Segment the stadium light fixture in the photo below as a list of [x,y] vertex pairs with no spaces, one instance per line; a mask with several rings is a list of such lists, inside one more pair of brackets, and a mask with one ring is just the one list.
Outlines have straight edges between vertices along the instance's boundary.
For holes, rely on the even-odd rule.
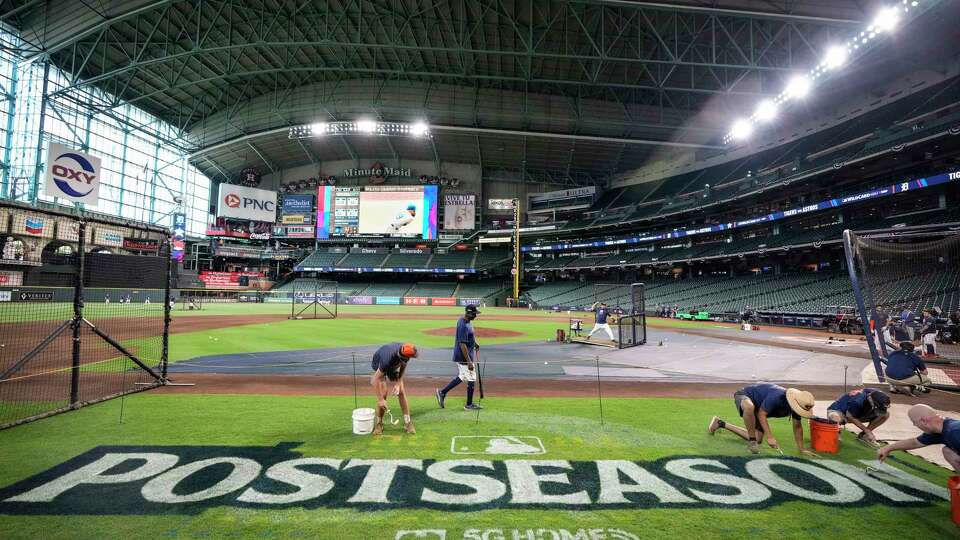
[[773,101],[768,99],[761,102],[757,108],[754,115],[756,119],[761,122],[768,122],[775,118],[777,110],[777,106]]
[[288,139],[298,139],[329,136],[355,135],[392,136],[422,138],[431,138],[429,125],[424,122],[419,122],[414,124],[399,122],[378,122],[367,119],[363,119],[355,121],[321,122],[290,127],[288,131]]
[[805,75],[795,75],[789,82],[784,92],[785,98],[802,99],[808,95],[812,86],[810,78]]
[[745,140],[749,138],[753,131],[753,126],[749,120],[744,119],[740,119],[733,124],[730,134],[733,139],[738,140]]
[[846,46],[838,45],[834,45],[827,50],[822,65],[824,68],[829,70],[836,69],[844,65],[847,61],[850,52]]
[[410,132],[412,136],[418,137],[422,137],[428,134],[429,130],[429,126],[424,122],[418,122],[413,124],[410,128]]
[[887,7],[880,11],[874,20],[871,28],[867,29],[871,31],[889,32],[895,29],[901,18],[900,11],[897,7]]
[[[794,75],[780,94],[769,100],[760,103],[748,119],[739,121],[734,124],[740,128],[738,132],[729,131],[722,142],[727,143],[736,139],[743,139],[737,134],[751,131],[756,124],[771,121],[776,115],[780,107],[790,100],[800,100],[807,96],[817,81],[831,71],[837,70],[850,62],[851,58],[884,34],[895,30],[913,10],[920,9],[921,0],[902,0],[899,5],[889,5],[878,12],[870,25],[851,35],[845,43],[833,45],[826,50],[820,63],[804,74]],[[744,120],[749,126],[743,125]],[[743,127],[750,127],[745,131]]]

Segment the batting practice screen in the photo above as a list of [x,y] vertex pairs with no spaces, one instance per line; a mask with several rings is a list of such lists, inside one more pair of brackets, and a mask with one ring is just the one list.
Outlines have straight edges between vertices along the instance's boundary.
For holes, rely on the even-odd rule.
[[169,239],[166,230],[106,222],[86,221],[71,215],[50,213],[12,205],[2,215],[15,220],[22,216],[32,227],[14,228],[15,234],[7,239],[9,254],[16,256],[17,285],[0,287],[0,429],[161,384],[164,379],[167,358],[169,314],[171,308]]
[[930,232],[915,228],[859,236],[847,230],[844,234],[846,256],[854,295],[879,380],[885,381],[884,368],[889,354],[906,342],[911,343],[927,365],[930,387],[953,391],[960,390],[960,279],[960,235],[956,231]]
[[627,348],[645,344],[647,339],[646,330],[645,295],[645,288],[643,283],[635,283],[630,285],[630,298],[631,302],[628,313],[620,316],[617,322],[617,335],[619,348]]

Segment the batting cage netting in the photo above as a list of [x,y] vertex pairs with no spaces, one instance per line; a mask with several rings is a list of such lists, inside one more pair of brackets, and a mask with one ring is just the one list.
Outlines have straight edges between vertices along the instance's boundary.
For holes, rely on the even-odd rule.
[[617,326],[618,344],[621,349],[645,344],[647,340],[646,331],[645,288],[643,283],[635,283],[630,285],[630,304],[629,311],[617,319]]
[[162,384],[166,371],[170,302],[169,276],[171,269],[168,234],[163,229],[104,222],[17,206],[0,206],[0,229],[3,233],[2,272],[3,281],[0,285],[0,429]]
[[885,365],[890,354],[909,341],[927,365],[929,382],[922,386],[954,391],[960,390],[960,265],[960,234],[956,231],[941,231],[912,228],[859,236],[849,231],[844,232],[844,242],[854,295],[879,380],[885,380]]
[[290,305],[290,319],[332,319],[337,317],[339,288],[337,281],[329,281],[312,278],[298,278],[285,286],[274,290],[259,293],[261,300],[266,303],[285,303]]

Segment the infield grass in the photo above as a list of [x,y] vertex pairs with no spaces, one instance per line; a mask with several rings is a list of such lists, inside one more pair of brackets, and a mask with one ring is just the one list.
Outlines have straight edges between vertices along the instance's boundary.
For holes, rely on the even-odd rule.
[[[162,394],[162,390],[127,396],[121,424],[119,399],[0,433],[0,486],[6,486],[57,465],[99,445],[184,445],[273,446],[283,442],[300,443],[295,450],[306,456],[336,458],[451,459],[451,438],[458,435],[527,435],[539,437],[548,452],[534,459],[594,460],[599,459],[651,460],[673,456],[746,456],[744,444],[728,434],[709,437],[704,429],[711,414],[731,412],[730,400],[604,399],[605,425],[600,425],[597,399],[488,398],[478,424],[474,414],[461,410],[463,397],[450,397],[448,409],[440,410],[431,398],[412,399],[418,434],[412,437],[391,426],[383,437],[357,436],[350,433],[350,412],[354,407],[353,398]],[[946,502],[917,507],[893,507],[877,504],[846,508],[792,501],[762,509],[675,508],[580,510],[528,509],[498,509],[462,512],[419,509],[372,510],[312,508],[260,509],[217,507],[192,515],[179,514],[127,516],[107,515],[0,515],[0,529],[4,538],[393,538],[398,529],[447,529],[447,538],[461,538],[465,529],[507,528],[534,529],[620,528],[643,538],[855,538],[867,534],[871,538],[945,538],[957,535]],[[904,454],[910,474],[944,486],[948,473]],[[841,454],[834,458],[850,463],[873,456],[845,433]],[[788,422],[774,421],[775,433],[792,455]],[[759,457],[780,457],[766,448]],[[362,397],[361,406],[372,406],[372,398]]]

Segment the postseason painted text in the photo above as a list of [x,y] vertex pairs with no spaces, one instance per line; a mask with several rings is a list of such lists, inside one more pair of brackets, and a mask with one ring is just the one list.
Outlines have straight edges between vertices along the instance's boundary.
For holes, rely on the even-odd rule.
[[577,461],[555,460],[444,460],[305,457],[294,451],[295,442],[271,447],[220,447],[198,446],[150,447],[97,447],[73,459],[0,490],[0,514],[108,514],[195,513],[214,506],[250,507],[359,508],[378,511],[399,508],[434,508],[460,512],[492,508],[562,508],[572,510],[595,510],[619,508],[764,508],[795,500],[831,506],[899,505],[927,505],[948,499],[947,489],[890,466],[865,461],[877,470],[868,473],[863,466],[828,460],[811,461],[791,458],[677,457],[647,462],[620,460]]

